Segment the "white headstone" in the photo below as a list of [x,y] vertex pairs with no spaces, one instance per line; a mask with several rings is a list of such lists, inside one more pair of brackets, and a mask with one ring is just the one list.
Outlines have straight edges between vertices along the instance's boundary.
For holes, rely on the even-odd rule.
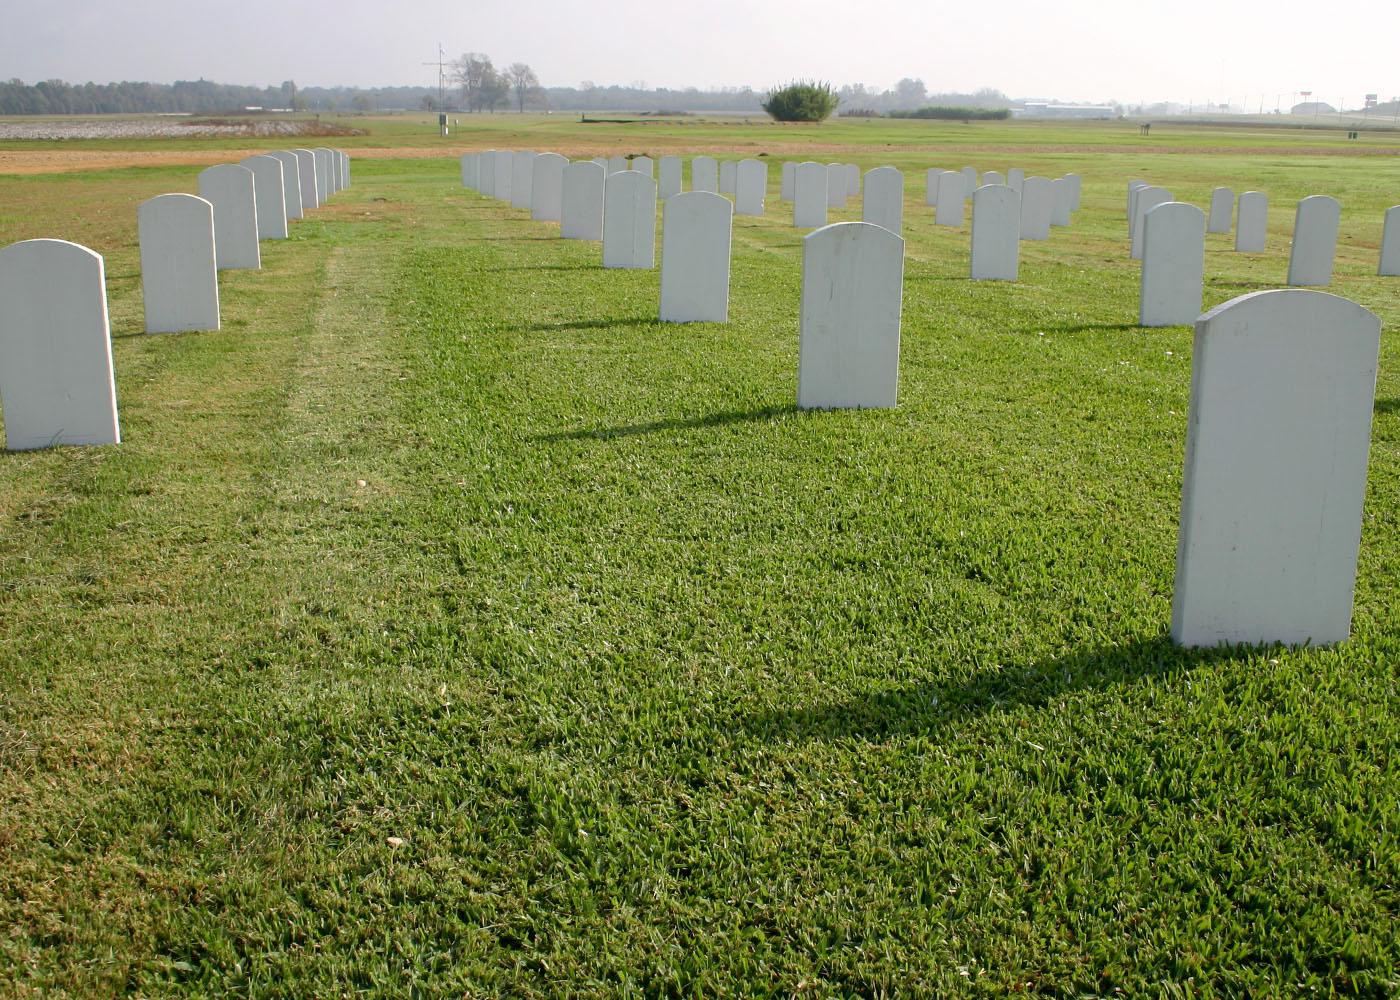
[[1131,180],[1128,185],[1127,204],[1127,210],[1128,230],[1130,238],[1133,232],[1136,218],[1135,204],[1138,191],[1149,186],[1145,180]]
[[1378,274],[1382,276],[1400,276],[1400,205],[1388,208],[1384,216],[1382,241]]
[[321,203],[316,176],[315,161],[314,155],[310,150],[300,149],[295,149],[290,151],[297,159],[297,168],[300,196],[304,213],[319,207]]
[[147,333],[161,333],[191,330],[216,330],[220,328],[219,295],[215,255],[214,207],[207,200],[192,195],[176,193],[157,196],[142,203],[138,208],[138,232],[145,320]]
[[794,188],[797,163],[793,161],[785,161],[781,166],[780,195],[780,201],[792,201],[794,197]]
[[1157,206],[1173,200],[1171,192],[1161,187],[1149,186],[1138,190],[1134,202],[1135,221],[1132,231],[1130,256],[1136,260],[1142,260],[1143,219],[1146,213]]
[[1230,233],[1232,228],[1235,195],[1233,190],[1227,187],[1215,187],[1212,192],[1207,227],[1207,233]]
[[974,194],[971,239],[971,279],[976,280],[998,280],[1015,281],[1018,275],[1020,230],[1020,196],[1006,185],[983,185]]
[[476,190],[478,186],[479,154],[473,153],[462,154],[459,160],[462,187],[469,190]]
[[336,192],[331,171],[331,151],[324,147],[318,147],[311,150],[313,154],[317,180],[317,188],[320,195],[320,201],[323,203]]
[[485,196],[495,197],[495,174],[496,150],[485,150],[480,155],[480,165],[478,171],[478,191]]
[[1013,167],[1008,170],[1006,183],[1019,193],[1023,193],[1023,186],[1025,179],[1025,173],[1023,168]]
[[943,171],[938,186],[938,199],[935,211],[935,224],[942,226],[959,226],[963,225],[966,201],[963,188],[966,181],[965,175],[959,172]]
[[719,193],[726,194],[732,194],[736,193],[737,165],[734,161],[720,161],[719,166]]
[[341,172],[341,188],[350,188],[350,165],[351,161],[349,155],[341,151],[336,151],[340,160]]
[[630,165],[630,169],[644,174],[649,177],[654,177],[654,161],[648,156],[642,155],[632,159]]
[[1010,186],[1005,184],[1005,179],[1002,174],[996,171],[988,171],[983,175],[982,186]]
[[608,160],[607,169],[609,175],[619,172],[625,171],[629,169],[628,158],[622,155],[615,155]]
[[507,150],[496,150],[494,160],[494,196],[498,201],[512,202],[512,188],[515,156],[513,151]]
[[939,182],[943,172],[941,168],[927,168],[926,175],[926,182],[925,203],[929,206],[936,206],[938,201]]
[[837,163],[829,163],[827,167],[827,202],[828,208],[845,208],[848,195],[848,180],[845,165]]
[[1205,216],[1199,208],[1185,203],[1169,202],[1152,208],[1144,218],[1143,261],[1141,274],[1139,326],[1156,327],[1192,323],[1200,316],[1202,307],[1205,242]]
[[0,250],[0,405],[8,450],[25,450],[60,445],[118,444],[120,438],[102,257],[87,248],[61,240],[37,239],[15,243]]
[[745,159],[738,164],[736,173],[735,200],[735,214],[746,216],[761,217],[765,212],[765,200],[768,176],[766,163],[756,159]]
[[659,160],[658,181],[658,193],[660,198],[664,200],[683,192],[682,170],[683,166],[681,158],[677,156],[664,156]]
[[564,168],[562,181],[563,199],[562,203],[561,234],[562,238],[599,241],[603,238],[604,199],[606,168],[595,161],[572,162]]
[[1326,286],[1331,282],[1340,217],[1341,205],[1336,199],[1323,195],[1314,195],[1302,199],[1297,206],[1287,283],[1292,286]]
[[258,269],[260,265],[255,197],[255,179],[251,170],[238,164],[221,164],[206,169],[198,175],[199,196],[212,204],[214,213],[217,269]]
[[1082,179],[1079,174],[1071,172],[1066,174],[1064,179],[1070,183],[1072,187],[1072,196],[1070,208],[1071,212],[1078,211],[1080,207],[1082,191]]
[[1052,206],[1051,225],[1057,227],[1066,227],[1071,225],[1071,217],[1074,193],[1073,182],[1066,177],[1061,177],[1052,181]]
[[794,191],[794,226],[798,228],[818,228],[827,225],[827,168],[823,164],[807,161],[799,164],[795,170]]
[[514,151],[511,169],[511,192],[510,201],[513,208],[528,210],[532,208],[533,196],[534,161],[538,154],[533,151]]
[[1052,182],[1049,178],[1035,176],[1028,178],[1022,178],[1021,199],[1021,238],[1027,240],[1049,240],[1051,223],[1054,204],[1054,194]]
[[1239,196],[1236,217],[1236,231],[1235,250],[1239,252],[1262,253],[1266,249],[1268,201],[1265,193],[1254,191],[1246,191]]
[[798,402],[799,408],[889,408],[897,404],[904,240],[885,228],[862,223],[842,223],[821,228],[804,238],[800,331]]
[[976,188],[979,186],[979,179],[978,172],[975,167],[968,166],[963,168],[961,172],[964,179],[964,199],[969,200],[974,196]]
[[711,157],[705,156],[696,156],[692,162],[692,191],[705,191],[715,193],[719,193],[719,171],[717,162]]
[[289,151],[275,151],[268,154],[279,161],[282,167],[283,187],[287,218],[291,220],[303,219],[298,163],[297,157]]
[[865,176],[865,191],[862,204],[862,221],[882,227],[898,235],[902,235],[903,201],[903,176],[897,168],[889,166],[871,169]]
[[1243,295],[1197,319],[1171,632],[1176,643],[1191,647],[1267,643],[1326,645],[1345,640],[1349,635],[1362,517],[1381,325],[1377,316],[1346,300],[1317,291],[1277,290]]
[[560,154],[549,152],[537,155],[534,159],[531,186],[531,216],[533,220],[558,222],[562,219],[563,172],[569,161]]
[[727,322],[733,207],[727,198],[710,192],[693,192],[672,197],[664,203],[659,318],[666,322]]
[[283,171],[281,162],[272,156],[258,155],[243,159],[240,163],[254,173],[255,207],[259,239],[285,239],[289,236],[283,184]]
[[609,157],[603,156],[593,157],[592,161],[604,168],[605,176],[610,171],[611,161]]
[[847,184],[847,197],[858,197],[861,193],[861,172],[860,167],[856,164],[853,163],[845,165]]
[[639,172],[624,171],[611,174],[606,179],[603,236],[603,267],[608,268],[647,269],[654,268],[657,194],[656,181]]

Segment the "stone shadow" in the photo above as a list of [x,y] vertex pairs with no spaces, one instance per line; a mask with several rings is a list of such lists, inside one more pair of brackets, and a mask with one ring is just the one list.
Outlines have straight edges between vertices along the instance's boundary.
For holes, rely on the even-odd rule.
[[769,711],[735,719],[735,725],[754,737],[770,741],[851,739],[878,742],[894,737],[935,735],[944,729],[1002,709],[1018,707],[1042,707],[1066,695],[1081,691],[1135,684],[1150,678],[1167,678],[1190,672],[1200,665],[1251,653],[1254,648],[1181,649],[1165,636],[1079,651],[1037,663],[980,672],[968,679],[918,684],[890,691],[881,691],[819,705]]
[[759,423],[798,412],[797,405],[793,403],[746,410],[723,411],[694,417],[680,417],[622,426],[589,428],[536,435],[531,440],[543,442],[554,442],[570,440],[605,440],[656,433],[699,429],[745,423]]

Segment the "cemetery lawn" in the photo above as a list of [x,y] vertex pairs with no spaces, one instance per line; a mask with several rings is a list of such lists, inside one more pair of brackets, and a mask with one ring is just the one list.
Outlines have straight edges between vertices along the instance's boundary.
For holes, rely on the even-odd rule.
[[[899,408],[885,412],[797,412],[795,404],[800,247],[771,162],[768,218],[735,220],[730,324],[656,324],[658,271],[602,271],[598,245],[555,240],[556,227],[459,188],[455,159],[355,160],[354,185],[263,250],[263,271],[222,273],[222,332],[143,336],[134,206],[161,191],[194,190],[196,170],[170,166],[0,178],[0,244],[43,234],[77,240],[105,254],[124,441],[119,447],[0,454],[0,995],[613,996],[1394,995],[1400,991],[1400,338],[1400,285],[1373,277],[1382,209],[1400,199],[1400,165],[1393,156],[1294,156],[1262,138],[1257,151],[1012,153],[989,131],[943,162],[911,150],[855,158],[905,169],[907,246]],[[1201,205],[1216,182],[1270,193],[1270,254],[1241,258],[1208,237],[1207,306],[1283,281],[1295,199],[1328,192],[1344,205],[1334,291],[1375,310],[1385,322],[1352,640],[1334,649],[1182,652],[1167,641],[1192,347],[1190,328],[1137,329],[1137,265],[1126,258],[1124,189],[1138,175]],[[935,230],[923,201],[923,168],[1020,164],[1041,172],[1082,167],[1086,199],[1073,229],[1024,247],[1018,284],[966,281],[967,230]]]

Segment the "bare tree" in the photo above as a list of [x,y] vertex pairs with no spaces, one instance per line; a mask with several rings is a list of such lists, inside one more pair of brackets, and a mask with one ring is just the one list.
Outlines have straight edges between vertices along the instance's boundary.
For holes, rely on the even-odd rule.
[[485,104],[485,99],[493,80],[497,75],[490,58],[482,53],[468,52],[452,62],[452,79],[460,85],[464,102],[471,111],[479,111]]
[[533,70],[526,64],[517,62],[508,68],[505,75],[514,91],[517,103],[518,111],[522,112],[527,98],[532,98],[540,89],[540,84]]

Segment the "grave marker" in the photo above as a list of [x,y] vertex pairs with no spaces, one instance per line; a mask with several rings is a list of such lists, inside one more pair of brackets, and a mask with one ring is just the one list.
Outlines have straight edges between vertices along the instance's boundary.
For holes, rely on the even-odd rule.
[[7,450],[26,450],[61,445],[99,445],[119,443],[120,437],[102,257],[85,247],[59,240],[37,239],[15,243],[0,250],[0,396]]
[[512,188],[514,169],[514,152],[509,150],[497,150],[495,154],[494,173],[494,197],[498,200],[506,202],[512,202]]
[[800,332],[798,403],[799,408],[889,408],[897,404],[904,240],[885,228],[862,223],[842,223],[821,228],[804,237]]
[[600,241],[603,237],[606,168],[595,161],[572,162],[564,168],[562,178],[561,237],[568,239]]
[[939,183],[943,172],[941,168],[927,168],[926,175],[926,182],[925,203],[929,206],[936,206],[938,202]]
[[321,203],[325,203],[336,191],[331,170],[331,151],[323,146],[311,149],[314,159],[317,181],[317,187]]
[[1074,193],[1073,182],[1066,177],[1056,178],[1052,183],[1052,206],[1051,225],[1057,227],[1066,227],[1071,225],[1071,216]]
[[704,156],[698,156],[692,160],[692,190],[719,193],[719,179],[718,164],[712,157]]
[[1146,213],[1157,206],[1173,200],[1172,194],[1164,188],[1153,186],[1147,186],[1137,191],[1134,203],[1135,218],[1131,236],[1131,245],[1130,254],[1133,260],[1142,260],[1143,219]]
[[283,187],[287,218],[292,221],[303,218],[303,213],[297,156],[289,151],[275,151],[268,154],[279,161],[282,167]]
[[1212,192],[1207,228],[1207,233],[1229,233],[1232,228],[1234,205],[1234,191],[1228,187],[1215,187]]
[[1064,179],[1069,182],[1072,188],[1072,195],[1070,207],[1071,213],[1080,209],[1082,190],[1082,179],[1079,174],[1071,172],[1064,175]]
[[982,186],[1010,186],[1005,184],[1005,179],[998,171],[988,171],[983,175]]
[[269,155],[256,155],[245,159],[239,164],[251,170],[254,176],[255,210],[259,239],[288,239],[288,228],[283,181],[283,167],[280,161]]
[[218,270],[260,268],[254,175],[248,168],[235,164],[221,164],[206,169],[198,175],[199,196],[212,204],[214,213],[216,258]]
[[740,162],[737,167],[735,193],[735,214],[760,218],[765,212],[765,199],[768,175],[767,164],[762,161],[750,158]]
[[781,165],[780,188],[780,201],[792,201],[794,197],[794,188],[797,163],[792,161],[786,161]]
[[1035,176],[1022,179],[1021,198],[1021,240],[1049,240],[1051,221],[1054,205],[1054,195],[1052,183],[1049,178]]
[[1196,321],[1191,391],[1171,633],[1174,642],[1189,647],[1269,643],[1327,645],[1345,640],[1349,634],[1361,529],[1381,324],[1376,316],[1352,302],[1321,292],[1289,289],[1246,294],[1208,312]]
[[963,168],[961,172],[964,179],[964,200],[972,199],[979,184],[978,172],[975,167],[968,166]]
[[683,192],[682,170],[683,166],[681,158],[677,156],[664,156],[659,161],[658,195],[663,201]]
[[1140,284],[1139,326],[1156,327],[1193,323],[1200,315],[1202,306],[1205,241],[1205,216],[1200,209],[1186,203],[1170,202],[1152,208],[1144,217],[1143,260]]
[[861,172],[860,167],[856,164],[853,163],[845,165],[847,185],[847,197],[858,197],[861,193]]
[[737,169],[737,164],[732,161],[721,161],[719,165],[719,193],[732,195],[736,193]]
[[480,163],[478,171],[478,185],[477,189],[482,195],[495,198],[495,160],[497,150],[488,150],[480,153]]
[[943,226],[962,226],[964,219],[966,200],[963,188],[967,180],[961,172],[944,171],[939,179],[938,190],[938,199],[935,211],[935,224]]
[[540,154],[534,158],[531,185],[531,216],[533,220],[559,222],[562,216],[563,182],[563,172],[568,163],[568,159],[559,154],[549,152]]
[[1015,281],[1018,275],[1020,230],[1020,196],[1007,185],[984,185],[974,192],[971,241],[971,279],[976,280],[998,280]]
[[1261,192],[1248,191],[1239,195],[1236,219],[1236,229],[1235,252],[1264,253],[1267,236],[1267,196]]
[[478,190],[478,184],[480,155],[475,153],[467,153],[460,156],[460,170],[462,187],[469,190]]
[[632,159],[630,165],[630,169],[644,174],[648,177],[654,177],[654,162],[650,157],[643,155]]
[[629,170],[608,175],[605,184],[603,239],[603,264],[605,268],[647,269],[654,268],[657,192],[655,180],[639,172]]
[[848,180],[845,165],[837,163],[829,163],[827,167],[827,208],[845,208],[848,195]]
[[1382,276],[1400,276],[1400,206],[1393,206],[1385,212],[1378,274]]
[[798,164],[795,172],[794,191],[794,226],[800,228],[818,228],[827,225],[827,168],[819,163],[808,161]]
[[189,194],[176,193],[156,196],[138,206],[138,235],[146,333],[179,332],[189,330],[218,330],[220,326],[219,294],[216,268],[214,206],[206,200]]
[[528,210],[532,208],[533,194],[534,161],[537,157],[536,152],[527,150],[513,152],[511,164],[511,188],[510,203],[513,208]]
[[[1017,167],[1013,167],[1008,170],[1006,184],[1011,187],[1019,193],[1024,194],[1023,188],[1025,179],[1025,174],[1024,169]],[[1023,206],[1024,204],[1024,195],[1023,197]]]
[[1303,198],[1297,206],[1287,283],[1292,286],[1326,286],[1331,282],[1340,217],[1341,205],[1336,199],[1321,194]]
[[902,235],[902,222],[904,202],[903,187],[903,176],[899,170],[890,165],[869,170],[865,178],[865,192],[862,205],[862,222],[883,227],[896,235]]
[[310,150],[300,149],[295,149],[290,151],[297,159],[298,183],[303,213],[319,207],[321,203],[316,176],[314,155]]
[[728,309],[733,207],[729,200],[718,194],[707,192],[693,192],[672,197],[663,206],[663,225],[659,319],[666,322],[726,322]]
[[607,165],[607,171],[609,176],[614,173],[622,172],[629,169],[628,157],[620,155],[616,155],[609,158]]

